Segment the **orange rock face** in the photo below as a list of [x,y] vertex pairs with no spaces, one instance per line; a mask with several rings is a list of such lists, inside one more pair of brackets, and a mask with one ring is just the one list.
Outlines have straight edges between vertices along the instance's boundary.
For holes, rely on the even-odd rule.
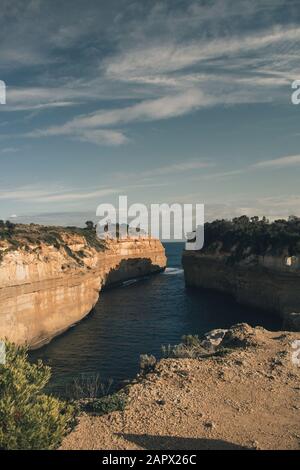
[[36,348],[48,342],[55,336],[61,333],[80,320],[89,313],[97,302],[102,287],[119,283],[132,278],[161,271],[166,267],[165,251],[159,240],[148,238],[117,240],[106,241],[104,250],[100,251],[90,245],[86,245],[86,240],[80,236],[67,234],[65,242],[75,256],[71,256],[65,249],[42,243],[29,249],[21,246],[14,250],[4,251],[4,242],[1,247],[4,254],[0,259],[0,338],[5,338],[18,344],[28,344],[30,348]]

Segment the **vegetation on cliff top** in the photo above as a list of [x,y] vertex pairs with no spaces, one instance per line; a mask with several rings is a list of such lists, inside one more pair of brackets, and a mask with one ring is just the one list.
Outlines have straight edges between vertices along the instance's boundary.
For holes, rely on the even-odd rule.
[[264,256],[268,254],[273,256],[285,254],[289,256],[295,256],[300,254],[300,218],[292,216],[287,220],[283,219],[277,220],[271,223],[265,218],[260,219],[256,217],[249,218],[245,215],[231,220],[218,220],[205,224],[205,242],[203,250],[206,253],[229,253],[233,261],[239,260],[247,257],[250,255],[257,255]]
[[87,224],[86,228],[70,227],[48,226],[33,224],[14,224],[9,221],[4,222],[0,219],[0,249],[1,247],[1,242],[5,242],[5,248],[0,251],[0,261],[4,254],[9,251],[21,248],[27,251],[38,250],[42,244],[53,246],[57,249],[64,249],[68,256],[73,258],[77,263],[83,264],[80,258],[84,256],[84,252],[73,252],[68,243],[68,238],[72,239],[72,236],[80,236],[87,248],[93,248],[99,251],[104,251],[105,243],[97,237],[95,228]]

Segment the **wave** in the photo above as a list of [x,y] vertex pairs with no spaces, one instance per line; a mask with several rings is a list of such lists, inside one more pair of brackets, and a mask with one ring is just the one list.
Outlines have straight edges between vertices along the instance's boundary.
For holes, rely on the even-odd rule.
[[122,282],[122,287],[127,287],[133,284],[135,284],[144,280],[148,278],[148,276],[141,276],[143,277],[135,278]]
[[183,274],[183,269],[181,268],[166,268],[166,269],[163,274],[166,275],[178,275]]

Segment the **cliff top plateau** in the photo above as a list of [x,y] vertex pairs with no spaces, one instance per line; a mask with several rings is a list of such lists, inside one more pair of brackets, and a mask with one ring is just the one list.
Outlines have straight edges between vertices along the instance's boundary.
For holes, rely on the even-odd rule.
[[226,331],[216,353],[203,354],[195,358],[170,358],[159,361],[152,372],[140,378],[129,387],[127,405],[124,411],[118,411],[102,416],[94,416],[83,414],[77,427],[63,442],[62,449],[151,449],[155,450],[218,449],[300,449],[300,423],[299,350],[293,349],[296,340],[300,340],[300,335],[296,333],[267,331],[261,327],[253,328],[246,324],[239,324]]

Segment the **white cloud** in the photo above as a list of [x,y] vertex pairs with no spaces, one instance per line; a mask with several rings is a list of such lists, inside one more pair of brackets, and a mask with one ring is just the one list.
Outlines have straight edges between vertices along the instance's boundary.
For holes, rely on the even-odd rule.
[[[93,113],[76,115],[78,109],[71,110],[74,117],[60,127],[54,119],[46,129],[36,129],[27,133],[27,137],[64,136],[99,145],[122,145],[129,141],[123,130],[102,129],[143,121],[166,119],[184,115],[206,106],[275,101],[283,97],[282,87],[288,87],[292,73],[297,73],[297,57],[300,40],[300,28],[288,22],[286,26],[276,26],[272,13],[283,4],[281,0],[274,5],[262,3],[257,0],[242,0],[238,2],[216,0],[207,4],[192,2],[187,6],[175,8],[170,4],[136,5],[135,15],[127,15],[128,11],[116,12],[113,7],[104,12],[92,7],[83,23],[75,7],[66,21],[61,22],[62,10],[54,7],[49,10],[50,17],[43,15],[43,8],[31,8],[19,0],[3,0],[2,34],[4,42],[2,49],[4,63],[14,64],[18,66],[50,63],[49,70],[38,76],[36,82],[40,85],[21,88],[8,87],[6,111],[42,111],[47,109],[82,105],[81,112],[86,103],[119,99],[121,103],[116,109],[102,103],[102,108]],[[263,13],[264,22],[269,26],[252,29],[245,33],[241,27],[241,21],[255,18],[258,12]],[[80,42],[80,61],[89,65],[80,67],[80,76],[77,65],[67,53]],[[4,19],[16,15],[26,21],[18,21],[12,35]],[[135,98],[135,104],[122,106],[123,98]],[[111,45],[115,53],[107,57],[103,51]],[[99,47],[99,30],[105,47]],[[113,15],[112,21],[107,22],[106,14]],[[31,23],[34,19],[38,26],[32,30]]]
[[[91,188],[68,188],[60,184],[49,183],[28,185],[15,188],[0,189],[0,200],[6,200],[31,203],[39,203],[43,204],[54,203],[64,203],[81,202],[118,194],[134,191],[136,189],[143,189],[163,186],[167,183],[162,183],[152,182],[148,184],[137,184],[133,180],[133,184],[119,185],[116,187],[111,186]],[[116,175],[112,175],[112,180],[116,181]]]
[[256,51],[267,47],[271,45],[275,46],[283,42],[294,42],[300,39],[300,28],[282,28],[278,27],[267,31],[263,34],[251,34],[247,36],[231,37],[204,39],[185,44],[179,43],[173,43],[144,46],[128,51],[122,52],[114,58],[108,59],[106,64],[104,64],[105,72],[109,77],[121,80],[133,79],[135,76],[171,72],[181,70],[207,60],[219,57],[238,55],[244,52]]
[[294,166],[300,165],[300,155],[295,155],[291,156],[286,156],[276,159],[263,161],[259,162],[254,165],[253,164],[253,168],[275,168],[273,169],[280,168]]
[[203,106],[208,106],[214,103],[214,99],[205,97],[201,91],[196,89],[191,89],[183,93],[167,96],[153,100],[146,100],[128,107],[114,109],[109,111],[105,110],[100,110],[91,114],[80,116],[60,126],[56,126],[44,129],[39,129],[24,135],[27,137],[34,138],[48,136],[70,135],[83,140],[95,143],[104,143],[116,145],[120,145],[128,140],[121,132],[110,130],[102,130],[103,127],[129,123],[137,121],[150,121],[177,117],[191,112]]
[[[59,185],[43,185],[37,185],[25,186],[12,189],[0,190],[0,200],[8,200],[34,202],[44,203],[83,200],[96,198],[118,193],[119,188],[105,188],[88,191],[70,189],[66,189]],[[49,189],[45,189],[46,186]]]
[[40,135],[50,135],[67,134],[76,130],[110,126],[138,121],[149,121],[177,117],[188,113],[202,106],[206,106],[211,104],[212,100],[205,97],[201,91],[196,89],[192,89],[183,93],[166,96],[153,100],[148,100],[142,101],[132,106],[110,110],[100,110],[88,115],[78,117],[60,127],[55,127],[40,131]]
[[113,130],[101,129],[97,129],[95,130],[80,130],[74,133],[74,138],[79,140],[85,142],[93,143],[97,145],[101,145],[118,146],[129,142],[129,139],[121,132]]

